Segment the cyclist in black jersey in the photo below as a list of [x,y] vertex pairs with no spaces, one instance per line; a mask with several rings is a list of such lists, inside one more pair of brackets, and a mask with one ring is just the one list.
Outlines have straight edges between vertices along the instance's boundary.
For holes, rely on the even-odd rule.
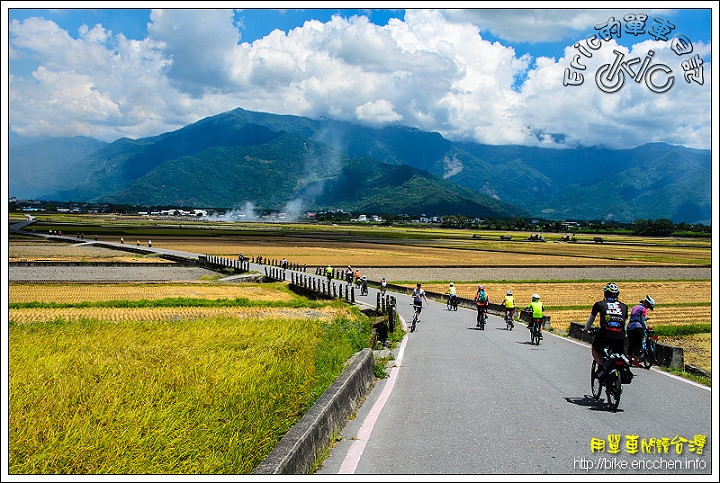
[[607,283],[604,288],[604,299],[594,304],[583,331],[589,333],[595,319],[599,314],[599,323],[600,327],[595,336],[592,343],[592,357],[601,368],[603,362],[603,351],[606,346],[612,351],[623,355],[625,346],[625,327],[628,315],[628,308],[626,304],[618,300],[620,291],[616,283]]

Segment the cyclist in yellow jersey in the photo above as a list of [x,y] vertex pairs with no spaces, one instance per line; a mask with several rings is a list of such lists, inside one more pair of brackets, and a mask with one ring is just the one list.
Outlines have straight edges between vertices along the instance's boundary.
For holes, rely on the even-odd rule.
[[508,290],[504,298],[503,305],[505,306],[506,318],[508,315],[511,321],[511,326],[515,326],[513,325],[512,320],[514,316],[515,308],[515,304],[513,295],[511,290]]
[[445,293],[450,296],[449,297],[449,301],[452,303],[456,303],[457,299],[457,294],[456,289],[453,282],[450,282],[449,285],[448,291]]
[[540,333],[539,338],[543,340],[542,329],[542,322],[543,312],[544,308],[542,303],[538,294],[532,294],[532,300],[527,308],[532,309],[532,323],[528,324],[528,328],[532,329],[533,324],[538,324]]

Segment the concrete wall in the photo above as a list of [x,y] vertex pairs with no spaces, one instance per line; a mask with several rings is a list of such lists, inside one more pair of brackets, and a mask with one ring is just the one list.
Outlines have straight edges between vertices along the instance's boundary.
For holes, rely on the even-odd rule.
[[[656,343],[656,361],[658,366],[675,368],[684,370],[684,354],[682,348]],[[572,322],[567,336],[590,343],[592,342],[594,335],[583,333],[584,324]],[[627,353],[627,348],[628,344],[626,339],[625,353]]]
[[261,463],[253,470],[252,474],[264,475],[273,474],[310,474],[314,462],[329,445],[334,434],[342,430],[375,379],[373,368],[374,361],[372,349],[366,348],[356,354],[351,360],[347,368],[315,403],[296,425],[292,427]]

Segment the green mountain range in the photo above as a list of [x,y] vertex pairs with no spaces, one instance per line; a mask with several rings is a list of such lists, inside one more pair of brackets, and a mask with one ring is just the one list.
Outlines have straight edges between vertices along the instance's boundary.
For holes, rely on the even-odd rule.
[[[380,214],[384,213],[437,216],[454,214],[486,218],[533,217],[568,220],[614,220],[622,222],[664,218],[677,222],[711,224],[711,152],[653,142],[627,151],[594,148],[558,149],[452,142],[437,134],[399,126],[375,129],[350,123],[248,111],[238,108],[158,136],[134,140],[122,138],[108,145],[91,141],[72,151],[59,148],[60,140],[46,140],[10,149],[10,195],[36,199],[183,207],[236,209],[250,203],[259,210],[303,211],[338,210]],[[38,173],[37,166],[52,158],[55,166],[44,175],[28,179],[27,172]]]

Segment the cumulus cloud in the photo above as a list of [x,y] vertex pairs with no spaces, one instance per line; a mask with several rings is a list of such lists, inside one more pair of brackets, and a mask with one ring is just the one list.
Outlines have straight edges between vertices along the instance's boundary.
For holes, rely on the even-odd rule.
[[[639,43],[631,49],[608,42],[589,61],[583,85],[562,86],[563,74],[578,53],[572,44],[587,35],[602,16],[595,11],[516,10],[510,16],[506,11],[489,9],[465,10],[411,10],[379,27],[363,16],[347,18],[336,16],[327,22],[310,21],[287,32],[277,30],[251,43],[242,41],[242,26],[235,23],[232,10],[212,9],[152,10],[146,39],[130,40],[99,25],[81,27],[79,32],[65,32],[51,21],[37,18],[9,22],[10,58],[32,59],[36,64],[30,73],[10,70],[9,117],[11,130],[22,135],[90,136],[106,141],[157,135],[238,106],[249,110],[352,121],[377,126],[395,123],[440,133],[449,138],[492,144],[515,144],[553,146],[598,145],[620,148],[657,140],[705,149],[710,148],[710,46],[698,44],[694,51],[706,60],[704,85],[684,81],[678,59],[665,43]],[[600,91],[591,72],[615,59],[614,49],[643,59],[649,50],[655,51],[653,62],[672,65],[676,86],[661,96],[633,81],[611,96]],[[570,38],[562,58],[533,58],[500,41],[489,41],[486,31],[498,38],[532,42]]]

